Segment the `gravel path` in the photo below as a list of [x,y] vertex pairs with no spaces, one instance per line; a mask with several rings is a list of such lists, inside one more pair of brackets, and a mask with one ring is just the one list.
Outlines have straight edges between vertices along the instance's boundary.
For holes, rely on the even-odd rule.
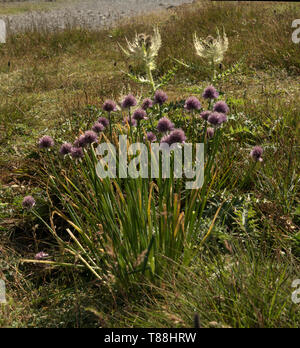
[[71,3],[66,3],[66,5],[51,11],[43,12],[33,12],[7,16],[0,16],[0,18],[5,20],[8,26],[9,32],[17,32],[35,28],[46,27],[50,29],[62,29],[69,25],[80,27],[85,27],[95,29],[111,24],[121,18],[163,9],[167,9],[185,3],[190,3],[194,0],[87,0],[81,1],[82,0]]

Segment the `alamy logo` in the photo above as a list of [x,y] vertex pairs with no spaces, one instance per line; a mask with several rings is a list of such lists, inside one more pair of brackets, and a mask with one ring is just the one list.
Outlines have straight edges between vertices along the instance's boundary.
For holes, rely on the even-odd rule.
[[[108,178],[131,178],[135,179],[139,178],[170,178],[179,179],[184,177],[189,180],[185,184],[186,189],[198,189],[202,187],[204,179],[204,143],[196,144],[193,150],[193,144],[189,143],[181,144],[177,143],[170,146],[166,143],[151,143],[150,154],[147,146],[142,143],[134,143],[127,147],[127,136],[121,135],[119,139],[118,155],[114,145],[110,143],[100,143],[95,152],[101,157],[96,167],[96,172],[99,178],[103,179]],[[127,162],[130,157],[130,163]]]
[[0,20],[0,43],[6,43],[6,23],[2,20]]
[[6,302],[6,291],[5,284],[4,280],[1,280],[0,278],[0,304],[5,304]]
[[297,29],[293,31],[292,35],[292,39],[293,43],[297,44],[300,43],[300,19],[295,19],[292,23],[292,28],[297,28]]
[[300,279],[297,279],[293,281],[292,286],[293,288],[297,288],[292,294],[292,302],[296,304],[299,304],[300,302]]

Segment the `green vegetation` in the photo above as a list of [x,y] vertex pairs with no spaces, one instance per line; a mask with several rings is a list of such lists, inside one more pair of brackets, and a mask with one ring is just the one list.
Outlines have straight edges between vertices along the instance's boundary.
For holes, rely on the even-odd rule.
[[59,8],[59,6],[65,5],[66,2],[74,2],[74,0],[55,0],[57,1],[44,2],[30,1],[23,2],[23,1],[19,2],[15,1],[16,2],[1,2],[0,7],[0,15],[14,15],[24,13],[28,13],[32,11],[48,11],[50,10]]
[[[293,44],[291,22],[300,15],[299,4],[210,3],[201,1],[172,11],[145,16],[100,32],[72,29],[51,33],[43,29],[11,36],[6,44],[0,47],[0,279],[6,279],[9,304],[0,306],[0,327],[87,327],[191,327],[197,312],[201,327],[300,327],[300,306],[291,302],[292,280],[300,278],[299,187],[299,100],[300,64],[299,45]],[[111,221],[112,231],[122,226],[127,231],[134,232],[129,219],[135,219],[136,234],[140,228],[151,229],[147,223],[148,211],[143,210],[149,187],[132,183],[127,187],[116,181],[113,189],[105,184],[100,188],[108,192],[112,205],[102,202],[95,208],[95,195],[80,196],[62,180],[67,177],[84,192],[85,183],[91,185],[85,166],[78,170],[67,167],[68,175],[49,179],[49,174],[53,173],[52,160],[58,169],[65,165],[53,155],[45,156],[36,146],[39,138],[45,134],[53,136],[56,142],[73,141],[78,135],[91,127],[101,113],[102,102],[108,98],[118,101],[129,92],[142,97],[151,96],[151,87],[126,76],[123,72],[146,78],[144,66],[125,56],[118,44],[126,47],[125,36],[130,42],[137,32],[152,33],[154,24],[160,29],[163,44],[157,56],[157,69],[152,72],[155,82],[162,76],[172,77],[164,87],[170,101],[164,113],[189,134],[190,125],[186,125],[181,115],[182,102],[190,95],[201,97],[204,88],[210,84],[211,67],[194,53],[193,34],[205,38],[223,26],[229,41],[229,48],[216,72],[215,86],[230,108],[228,123],[222,128],[221,140],[213,162],[212,185],[205,187],[206,204],[197,224],[199,244],[209,230],[209,235],[194,254],[188,264],[182,265],[181,258],[168,253],[164,248],[158,258],[159,271],[154,282],[152,274],[143,272],[126,280],[126,266],[122,270],[121,281],[127,284],[126,291],[116,280],[117,272],[101,281],[84,267],[60,267],[22,262],[44,249],[54,261],[71,263],[75,260],[65,252],[69,249],[75,250],[66,231],[75,220],[80,230],[87,228],[92,237],[102,220],[101,211],[112,217],[116,210],[118,219]],[[165,207],[167,195],[174,199],[174,192],[167,183],[164,196],[152,197],[151,218],[158,233],[169,230],[179,221],[173,205]],[[35,210],[61,238],[60,249],[55,238],[38,218],[22,209],[22,198],[28,194],[34,196],[37,202]],[[142,265],[134,262],[150,244],[150,240],[129,252],[125,259],[132,267]],[[255,144],[264,147],[263,163],[253,168],[249,154]],[[144,189],[139,206],[132,200],[122,201],[122,191],[129,195]],[[200,125],[192,136],[202,135],[204,129]],[[96,242],[89,251],[100,253]],[[153,110],[153,117],[157,121],[160,110]],[[61,204],[67,193],[70,205]],[[88,192],[96,191],[101,187],[89,186]],[[159,202],[158,218],[155,209],[155,199]],[[112,264],[116,256],[113,249],[110,254]],[[115,125],[113,131],[118,134],[121,127]],[[56,209],[60,214],[49,218]],[[163,230],[164,215],[168,222]],[[144,129],[151,127],[148,119]],[[185,68],[178,60],[189,66]]]

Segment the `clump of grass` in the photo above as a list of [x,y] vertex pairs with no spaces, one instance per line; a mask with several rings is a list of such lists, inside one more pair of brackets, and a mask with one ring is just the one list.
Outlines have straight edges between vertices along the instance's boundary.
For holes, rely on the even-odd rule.
[[[199,116],[201,105],[197,98],[190,98],[186,101],[185,108],[176,108],[173,116],[165,102],[168,96],[162,91],[157,91],[154,96],[154,105],[146,111],[138,107],[134,110],[138,101],[131,95],[126,96],[122,103],[123,110],[117,111],[115,102],[107,101],[103,106],[108,118],[101,116],[97,121],[102,125],[99,135],[103,142],[107,142],[107,150],[116,164],[118,173],[121,168],[119,157],[108,147],[114,145],[125,149],[135,142],[144,142],[152,158],[147,164],[146,175],[141,172],[145,163],[140,162],[140,169],[135,168],[135,177],[122,179],[123,176],[111,178],[108,172],[101,176],[101,161],[106,159],[97,147],[98,135],[92,131],[87,131],[78,137],[74,144],[67,147],[63,145],[60,152],[65,156],[61,158],[51,151],[54,143],[51,137],[45,136],[40,139],[39,145],[45,153],[45,173],[51,173],[49,190],[59,202],[52,206],[62,205],[63,209],[54,208],[52,217],[57,215],[65,219],[70,226],[67,231],[75,244],[66,243],[57,233],[52,221],[50,226],[44,221],[61,246],[77,258],[99,279],[113,277],[127,287],[131,280],[142,275],[154,280],[163,274],[167,265],[160,255],[164,255],[183,264],[188,264],[193,257],[193,247],[203,238],[202,244],[212,229],[220,208],[216,210],[214,218],[206,236],[200,236],[200,222],[210,190],[216,179],[215,161],[222,138],[223,127],[227,119],[226,114],[229,110],[225,102],[209,103],[211,115],[207,120],[202,120]],[[161,145],[179,145],[187,139],[185,132],[192,142],[197,138],[202,139],[206,147],[206,165],[203,185],[200,190],[199,177],[195,187],[190,184],[185,188],[186,178],[177,180],[174,170],[176,146],[172,148],[170,177],[165,177],[162,171],[163,163],[161,157],[155,157],[157,162],[153,162],[154,143],[144,138],[149,130],[156,133],[156,137]],[[212,139],[208,139],[206,134],[208,122],[216,128]],[[123,128],[112,120],[128,116],[128,120]],[[118,136],[128,136],[128,145],[119,144]],[[164,115],[172,117],[178,129]],[[34,199],[29,196],[28,201],[33,202],[29,208],[34,208]],[[156,171],[159,175],[154,177],[150,174]],[[197,156],[197,162],[202,160]]]
[[147,303],[133,305],[129,303],[125,313],[120,312],[116,317],[110,315],[110,325],[114,326],[114,321],[123,322],[125,327],[172,327],[176,328],[185,327],[194,327],[194,317],[197,316],[201,328],[275,328],[286,327],[295,328],[299,326],[299,305],[292,302],[292,295],[293,289],[291,285],[294,279],[297,279],[299,272],[299,264],[285,255],[276,257],[262,251],[254,251],[252,245],[241,243],[236,240],[230,246],[230,253],[224,254],[209,248],[196,260],[192,267],[188,268],[176,275],[167,272],[162,279],[162,286],[157,288],[149,287],[154,297],[145,292],[143,297],[147,299]]

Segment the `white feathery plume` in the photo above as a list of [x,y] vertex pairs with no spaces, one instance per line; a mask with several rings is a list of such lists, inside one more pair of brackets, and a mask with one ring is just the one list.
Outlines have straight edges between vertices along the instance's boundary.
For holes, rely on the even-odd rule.
[[224,53],[228,50],[228,39],[224,29],[223,27],[223,36],[222,38],[217,28],[217,39],[210,36],[205,39],[198,38],[198,37],[195,31],[193,39],[197,55],[203,58],[208,60],[211,64],[215,65],[216,64],[221,63],[224,57]]
[[156,26],[154,29],[154,35],[138,34],[136,33],[134,40],[130,43],[126,37],[128,49],[124,49],[121,45],[119,45],[126,56],[138,59],[142,59],[143,61],[151,71],[156,69],[156,64],[155,59],[162,44],[160,32]]

